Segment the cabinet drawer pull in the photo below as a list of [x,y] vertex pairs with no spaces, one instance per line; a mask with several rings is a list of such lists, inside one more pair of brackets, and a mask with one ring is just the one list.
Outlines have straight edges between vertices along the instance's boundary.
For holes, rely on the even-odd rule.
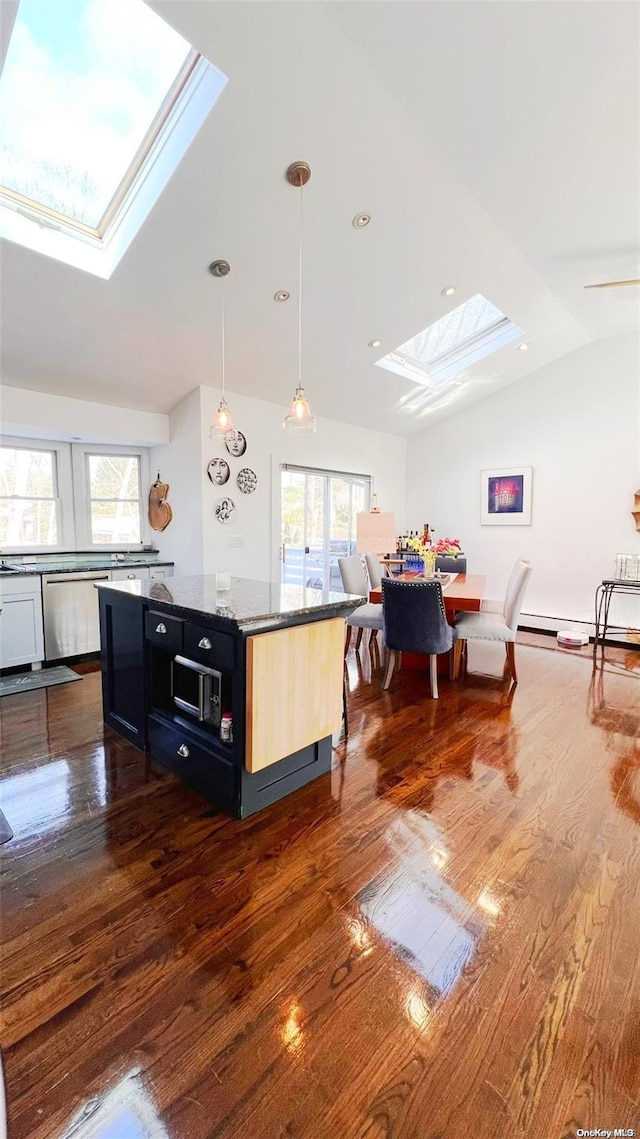
[[137,576],[133,573],[129,573],[127,576],[128,579],[135,579],[135,576]]
[[198,648],[208,650],[212,649],[212,643],[208,637],[203,637],[198,643]]
[[164,623],[160,622],[155,628],[155,632],[159,634],[167,634],[167,628]]
[[182,743],[177,750],[177,753],[180,757],[185,758],[189,757],[189,749],[187,745]]

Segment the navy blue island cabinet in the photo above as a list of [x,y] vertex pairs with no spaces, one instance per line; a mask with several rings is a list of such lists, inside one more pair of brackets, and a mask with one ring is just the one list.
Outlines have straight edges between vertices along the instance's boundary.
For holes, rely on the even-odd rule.
[[167,582],[136,580],[99,584],[103,707],[104,723],[168,769],[221,810],[241,819],[256,812],[331,770],[331,734],[339,729],[342,717],[344,620],[366,598],[298,586],[232,577],[230,589],[220,589],[220,574],[171,579]]

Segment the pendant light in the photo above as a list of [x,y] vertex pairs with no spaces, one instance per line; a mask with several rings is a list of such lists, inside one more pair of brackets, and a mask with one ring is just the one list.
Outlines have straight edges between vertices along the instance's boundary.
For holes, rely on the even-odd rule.
[[223,260],[216,260],[209,265],[209,273],[221,280],[221,351],[222,395],[213,423],[210,428],[209,435],[211,439],[223,440],[228,432],[233,429],[233,424],[230,410],[225,397],[225,328],[224,305],[224,278],[230,273],[230,266],[228,262]]
[[315,434],[317,422],[311,411],[302,383],[302,242],[303,220],[303,188],[310,180],[311,170],[306,162],[295,162],[287,169],[287,179],[290,185],[300,189],[298,302],[298,381],[289,412],[283,422],[283,429]]

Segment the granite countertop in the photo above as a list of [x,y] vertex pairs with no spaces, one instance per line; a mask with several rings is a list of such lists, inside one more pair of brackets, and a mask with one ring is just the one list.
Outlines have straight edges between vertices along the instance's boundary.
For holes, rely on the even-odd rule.
[[27,563],[20,562],[18,558],[13,559],[9,556],[2,559],[5,564],[0,567],[0,579],[5,577],[57,573],[73,573],[135,568],[154,566],[172,565],[175,563],[162,560],[132,556],[128,556],[124,559],[116,561],[111,559],[111,555],[107,555],[102,559],[91,560],[80,558],[76,560],[65,559]]
[[154,607],[165,604],[186,617],[212,617],[230,629],[275,627],[290,618],[305,614],[315,615],[332,613],[345,616],[368,599],[362,596],[351,595],[340,592],[319,590],[302,586],[232,577],[230,590],[220,590],[217,579],[221,575],[212,574],[201,576],[174,577],[163,582],[147,580],[96,583],[96,588],[115,590],[151,602]]

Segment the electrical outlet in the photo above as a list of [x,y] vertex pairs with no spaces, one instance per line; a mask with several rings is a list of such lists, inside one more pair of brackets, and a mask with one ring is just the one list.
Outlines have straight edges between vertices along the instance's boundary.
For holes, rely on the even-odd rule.
[[244,547],[244,536],[240,535],[228,535],[228,547],[233,548],[240,548]]

